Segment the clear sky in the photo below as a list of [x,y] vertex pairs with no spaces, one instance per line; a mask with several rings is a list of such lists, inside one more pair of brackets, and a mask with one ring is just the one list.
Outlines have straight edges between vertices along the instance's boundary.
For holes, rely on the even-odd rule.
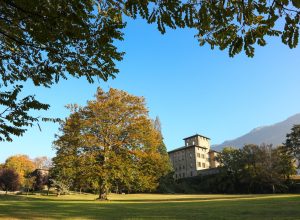
[[[76,103],[84,105],[86,101],[92,99],[98,85],[106,90],[110,87],[121,89],[138,96],[142,96],[146,98],[151,117],[159,116],[161,120],[163,133],[168,150],[182,146],[183,142],[182,138],[198,133],[210,137],[212,144],[217,144],[229,139],[233,139],[246,133],[256,127],[275,123],[283,120],[290,116],[300,112],[299,96],[300,92],[300,48],[291,50],[281,43],[280,39],[269,39],[267,47],[257,47],[254,58],[249,58],[244,54],[240,54],[233,58],[229,58],[227,51],[212,50],[207,46],[199,47],[197,40],[193,37],[195,32],[191,30],[172,30],[163,35],[159,33],[154,25],[148,25],[143,21],[137,20],[129,22],[125,32],[125,41],[117,43],[126,53],[123,61],[118,64],[120,71],[116,79],[108,82],[98,82],[92,85],[87,83],[85,79],[62,81],[50,89],[36,88],[28,84],[26,88],[26,94],[34,94],[42,101],[51,104],[51,109],[47,112],[39,113],[44,116],[65,118],[69,113],[63,106],[70,103]],[[37,156],[47,156],[52,157],[55,153],[52,149],[54,134],[58,132],[58,125],[51,123],[41,123],[42,133],[37,127],[29,128],[28,132],[22,137],[16,137],[12,143],[0,142],[0,162],[4,162],[8,156],[16,154],[26,154],[33,158]]]

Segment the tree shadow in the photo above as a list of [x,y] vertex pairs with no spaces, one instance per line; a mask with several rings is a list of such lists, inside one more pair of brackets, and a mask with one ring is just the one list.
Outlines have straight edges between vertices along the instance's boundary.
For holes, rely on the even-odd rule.
[[[300,197],[293,200],[288,200],[289,205],[285,205],[287,200],[281,199],[269,204],[269,200],[266,199],[249,201],[245,200],[240,200],[236,197],[228,201],[217,200],[223,196],[212,196],[208,198],[204,197],[196,198],[152,199],[114,200],[106,202],[100,201],[73,199],[68,200],[58,199],[54,196],[36,198],[16,195],[8,195],[3,198],[3,194],[0,198],[0,218],[15,219],[72,219],[76,218],[89,219],[142,219],[146,218],[159,219],[200,219],[219,219],[223,215],[229,217],[224,219],[230,219],[231,215],[236,215],[240,219],[258,213],[257,215],[269,214],[269,219],[273,216],[279,215],[279,211],[292,219],[300,215],[300,209],[298,209],[300,202]],[[210,200],[214,202],[207,202]],[[285,212],[283,212],[283,205]]]

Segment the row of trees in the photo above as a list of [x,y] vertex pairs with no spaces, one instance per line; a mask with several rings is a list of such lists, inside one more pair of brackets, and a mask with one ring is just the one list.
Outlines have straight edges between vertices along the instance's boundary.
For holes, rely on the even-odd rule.
[[222,166],[217,177],[217,189],[223,192],[254,193],[260,193],[273,192],[271,193],[288,191],[288,185],[290,182],[290,177],[296,173],[296,169],[293,156],[287,153],[286,148],[283,146],[273,148],[272,145],[245,145],[242,149],[226,148],[219,155],[218,159]]
[[55,179],[74,189],[80,190],[93,190],[99,192],[99,199],[106,200],[107,194],[111,191],[119,192],[124,191],[152,191],[156,190],[160,178],[170,172],[171,168],[168,155],[165,147],[160,129],[160,123],[158,117],[154,122],[149,118],[144,98],[131,95],[123,91],[111,89],[107,92],[105,92],[99,88],[95,96],[95,100],[89,101],[86,106],[82,107],[75,105],[70,105],[71,115],[61,124],[60,133],[54,142],[56,155],[53,159],[53,165],[52,174]]
[[0,189],[6,191],[14,191],[20,189],[20,188],[27,191],[35,189],[36,190],[40,190],[43,188],[47,181],[46,177],[40,172],[34,170],[39,169],[44,169],[48,170],[51,166],[51,160],[46,157],[38,157],[32,160],[26,155],[15,155],[7,158],[4,164],[0,164]]
[[[167,151],[163,141],[160,122],[158,118],[153,121],[149,117],[144,98],[131,95],[123,91],[112,89],[106,92],[99,88],[95,96],[95,100],[89,101],[86,106],[71,105],[67,106],[71,111],[70,116],[61,122],[60,133],[55,137],[54,146],[57,155],[51,161],[45,157],[41,157],[31,160],[25,155],[19,155],[8,158],[4,164],[0,166],[0,187],[4,190],[14,190],[20,187],[28,190],[33,188],[40,189],[45,185],[56,187],[58,194],[69,188],[80,191],[93,191],[99,193],[99,199],[106,200],[108,193],[112,191],[117,192],[127,191],[140,192],[170,189],[179,185],[174,181]],[[217,174],[210,176],[194,178],[189,187],[195,187],[197,192],[238,193],[259,193],[287,191],[291,183],[290,178],[295,172],[295,159],[300,159],[300,125],[296,125],[288,135],[285,145],[274,148],[270,145],[246,145],[241,149],[226,147],[216,158],[221,165]],[[45,178],[41,173],[32,173],[37,168],[49,168],[53,162],[49,177]]]

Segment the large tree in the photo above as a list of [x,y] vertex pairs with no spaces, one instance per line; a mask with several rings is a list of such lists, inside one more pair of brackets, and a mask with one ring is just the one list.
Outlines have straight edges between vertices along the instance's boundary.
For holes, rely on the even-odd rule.
[[61,132],[54,144],[58,154],[54,158],[54,169],[60,175],[66,175],[65,179],[70,178],[74,179],[75,175],[99,190],[99,199],[107,199],[107,195],[113,188],[118,190],[137,191],[152,191],[156,189],[160,177],[166,174],[169,170],[169,161],[165,154],[161,154],[162,135],[156,130],[152,121],[149,117],[144,98],[131,95],[123,91],[111,89],[108,92],[98,89],[94,100],[88,102],[87,106],[79,108],[75,106],[74,110],[70,117],[62,125]]
[[211,48],[218,47],[222,50],[228,48],[229,55],[233,56],[243,51],[251,58],[254,54],[254,45],[266,46],[266,36],[280,36],[283,43],[292,48],[298,46],[300,7],[299,0],[190,0],[186,1],[174,0],[163,1],[155,0],[134,1],[130,0],[59,0],[55,1],[41,0],[37,1],[17,0],[3,0],[0,4],[0,71],[1,75],[0,88],[0,141],[12,141],[12,135],[22,135],[26,130],[26,126],[31,126],[40,119],[29,114],[29,110],[47,110],[50,106],[37,101],[33,95],[19,97],[23,82],[32,81],[35,86],[44,86],[49,87],[63,78],[74,77],[85,77],[90,83],[98,78],[106,80],[110,77],[114,77],[118,72],[114,62],[122,60],[124,53],[116,49],[115,41],[123,39],[123,29],[126,25],[124,17],[136,18],[141,17],[149,23],[156,23],[159,31],[164,34],[168,28],[194,28],[197,32],[196,36],[200,45],[209,44]]

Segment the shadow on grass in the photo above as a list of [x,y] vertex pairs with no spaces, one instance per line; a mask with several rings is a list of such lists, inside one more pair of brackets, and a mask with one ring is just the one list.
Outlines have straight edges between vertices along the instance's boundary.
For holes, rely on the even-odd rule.
[[[220,196],[205,198],[181,198],[153,200],[155,201],[136,199],[134,203],[130,203],[134,200],[123,200],[103,202],[89,200],[67,200],[50,197],[35,198],[15,195],[8,195],[6,196],[0,195],[0,218],[27,219],[72,219],[76,218],[89,219],[178,219],[299,219],[300,213],[300,197],[286,198],[280,198],[252,200],[238,200],[237,198],[233,201],[222,201],[206,202],[210,199],[215,198],[220,198]],[[172,201],[178,201],[173,204]],[[147,201],[147,203],[142,202]]]

